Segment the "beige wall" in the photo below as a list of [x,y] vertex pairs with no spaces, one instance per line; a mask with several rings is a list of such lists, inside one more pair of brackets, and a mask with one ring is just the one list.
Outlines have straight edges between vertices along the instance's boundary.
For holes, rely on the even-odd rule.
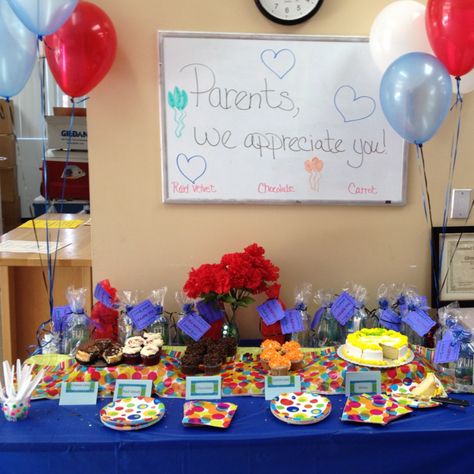
[[[161,201],[161,187],[158,85],[157,30],[171,30],[342,35],[368,35],[372,21],[389,0],[327,0],[316,17],[300,26],[286,27],[271,23],[258,12],[252,0],[93,0],[108,13],[116,27],[119,39],[117,59],[110,73],[90,95],[89,112],[91,194],[93,213],[93,260],[95,280],[107,277],[119,288],[141,288],[145,290],[165,285],[169,288],[166,307],[176,309],[173,293],[182,287],[189,269],[204,262],[218,260],[222,253],[239,250],[255,241],[265,246],[269,257],[281,267],[282,297],[291,302],[295,285],[305,281],[313,282],[314,288],[325,287],[337,290],[349,279],[368,287],[370,305],[374,304],[376,289],[380,283],[393,281],[414,284],[424,293],[429,293],[429,233],[421,205],[420,182],[412,149],[410,154],[407,205],[399,208],[328,206],[164,205]],[[425,149],[436,225],[441,224],[444,189],[448,168],[450,144],[454,121],[451,117]],[[474,121],[474,98],[468,97],[465,104],[460,160],[455,181],[456,187],[472,187],[474,169],[472,140],[470,134]],[[252,307],[241,320],[245,337],[258,335],[257,320]]]

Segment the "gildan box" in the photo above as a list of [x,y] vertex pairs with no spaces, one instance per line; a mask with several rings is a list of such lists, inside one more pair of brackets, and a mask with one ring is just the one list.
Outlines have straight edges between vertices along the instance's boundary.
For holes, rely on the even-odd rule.
[[11,134],[2,134],[0,137],[0,168],[7,168],[16,167],[17,145],[16,139],[15,135]]
[[70,150],[81,150],[85,151],[88,149],[87,134],[87,117],[75,116],[73,121],[72,128],[70,128],[70,116],[46,116],[48,135],[48,149],[68,149],[68,141],[70,136]]
[[2,210],[3,228],[3,232],[5,233],[19,226],[21,222],[21,206],[20,199],[18,198],[11,202],[6,202],[2,201]]
[[[48,199],[62,199],[63,182],[65,184],[64,195],[64,199],[81,200],[89,200],[88,154],[85,152],[71,152],[69,155],[69,161],[66,166],[67,153],[59,150],[48,150],[46,154],[46,161],[48,176],[48,184],[47,193]],[[41,183],[41,193],[44,197],[44,182]],[[43,171],[42,178],[44,178]]]
[[12,202],[18,198],[18,194],[17,175],[16,167],[12,167],[10,168],[0,168],[0,179],[1,199],[3,203],[3,201]]
[[0,134],[14,134],[14,115],[13,102],[8,102],[0,98]]

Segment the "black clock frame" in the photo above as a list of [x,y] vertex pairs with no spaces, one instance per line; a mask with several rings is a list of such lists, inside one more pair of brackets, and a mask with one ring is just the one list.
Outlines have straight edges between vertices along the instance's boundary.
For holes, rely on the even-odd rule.
[[294,25],[305,22],[316,14],[319,10],[324,2],[324,0],[322,0],[317,4],[315,8],[301,18],[290,20],[281,19],[273,15],[265,9],[262,5],[260,0],[255,0],[255,3],[260,12],[267,18],[272,21],[279,24],[286,25]]

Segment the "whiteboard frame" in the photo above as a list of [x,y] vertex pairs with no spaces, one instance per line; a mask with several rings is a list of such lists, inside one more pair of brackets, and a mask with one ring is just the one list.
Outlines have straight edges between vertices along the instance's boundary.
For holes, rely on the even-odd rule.
[[164,67],[165,62],[164,39],[168,38],[243,39],[289,41],[328,42],[343,42],[347,43],[354,42],[369,43],[369,36],[341,36],[319,35],[276,35],[272,34],[201,32],[183,31],[158,30],[159,57],[158,57],[160,128],[161,167],[162,175],[162,202],[166,204],[203,204],[212,205],[217,204],[286,205],[318,205],[377,206],[400,207],[406,205],[407,188],[408,148],[408,141],[404,141],[402,156],[402,197],[400,201],[394,202],[390,201],[346,200],[306,200],[302,201],[293,199],[281,200],[248,200],[242,199],[228,200],[218,199],[214,200],[186,199],[173,199],[168,196],[168,173],[166,155],[167,148],[166,107],[166,95]]

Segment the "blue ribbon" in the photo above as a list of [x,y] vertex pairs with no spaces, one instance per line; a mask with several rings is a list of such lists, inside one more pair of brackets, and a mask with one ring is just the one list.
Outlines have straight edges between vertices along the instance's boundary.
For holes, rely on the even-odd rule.
[[184,314],[188,314],[192,312],[194,305],[193,303],[186,303],[182,305],[182,310]]
[[474,354],[474,347],[472,343],[472,333],[461,324],[456,322],[454,319],[448,318],[445,323],[451,337],[451,346],[460,345],[460,357],[472,357]]
[[125,305],[125,308],[127,313],[134,308],[134,305],[127,305],[129,304]]
[[157,315],[160,316],[163,314],[163,306],[159,304],[155,304],[157,305],[154,305],[155,310]]
[[306,311],[307,309],[307,307],[305,303],[303,302],[299,302],[295,305],[294,309],[298,311]]
[[388,309],[390,304],[388,299],[386,298],[380,298],[378,301],[378,302],[380,309],[384,310]]
[[326,303],[328,304],[323,304],[316,312],[314,315],[310,328],[313,330],[315,329],[325,311],[331,306],[331,303]]

